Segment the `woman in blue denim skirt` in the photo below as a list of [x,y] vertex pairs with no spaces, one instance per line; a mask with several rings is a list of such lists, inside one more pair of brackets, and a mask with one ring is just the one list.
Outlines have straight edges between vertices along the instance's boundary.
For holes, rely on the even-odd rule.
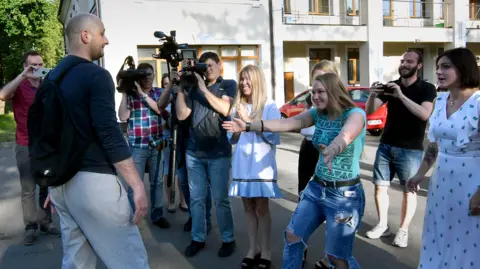
[[363,187],[360,180],[360,159],[363,149],[366,130],[366,116],[363,110],[355,106],[346,88],[337,75],[332,73],[328,73],[315,77],[312,92],[312,100],[317,107],[291,118],[278,120],[258,121],[246,123],[240,119],[235,119],[223,122],[223,127],[230,132],[285,132],[309,127],[315,125],[315,130],[312,141],[315,147],[321,152],[314,175],[301,195],[301,199],[285,232],[285,242],[282,269],[298,269],[302,267],[302,257],[308,239],[318,226],[326,222],[326,252],[331,268],[344,269],[348,268],[353,269],[360,268],[352,253],[356,230],[361,222],[364,213],[365,199]]

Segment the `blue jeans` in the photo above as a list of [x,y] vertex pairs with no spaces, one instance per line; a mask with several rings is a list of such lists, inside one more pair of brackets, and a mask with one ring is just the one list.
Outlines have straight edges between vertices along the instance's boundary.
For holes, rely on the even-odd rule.
[[290,243],[285,239],[283,258],[283,269],[298,269],[302,267],[302,263],[303,253],[307,242],[310,236],[322,223],[326,222],[326,246],[325,251],[327,255],[346,260],[349,264],[350,269],[361,268],[352,255],[353,245],[356,231],[363,217],[365,204],[365,197],[363,187],[361,183],[351,186],[332,188],[334,187],[324,187],[314,180],[311,180],[301,195],[301,199],[296,209],[286,230],[300,238],[301,241]]
[[[159,153],[159,151],[153,148],[147,148],[149,149],[132,147],[131,152],[137,170],[141,179],[143,180],[145,172],[145,167],[148,159],[149,165],[150,196],[151,214],[151,220],[154,222],[159,220],[163,215],[163,177],[160,172],[161,156]],[[128,198],[134,212],[135,212],[135,207],[133,199],[133,191],[129,186],[128,191]]]
[[419,150],[415,150],[400,148],[381,143],[378,147],[374,164],[373,183],[377,186],[389,186],[396,173],[401,185],[405,186],[406,182],[416,174],[422,161],[423,151]]
[[[177,168],[177,172],[178,180],[180,181],[180,185],[188,208],[188,212],[191,217],[190,202],[190,193],[188,179],[188,175],[186,165],[185,163],[181,168]],[[207,225],[211,225],[211,212],[212,204],[211,191],[211,187],[207,188],[206,209],[206,221]]]
[[206,232],[206,205],[207,195],[210,182],[210,188],[215,202],[218,226],[222,237],[222,241],[226,243],[234,241],[234,222],[228,194],[230,178],[231,157],[219,158],[198,158],[191,155],[187,152],[186,157],[190,195],[190,206],[192,221],[192,240],[199,242],[205,242]]

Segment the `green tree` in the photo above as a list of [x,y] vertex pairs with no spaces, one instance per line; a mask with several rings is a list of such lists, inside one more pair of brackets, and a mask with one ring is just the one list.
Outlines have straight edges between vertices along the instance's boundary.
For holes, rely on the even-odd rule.
[[45,66],[52,67],[64,56],[63,32],[61,23],[57,20],[57,13],[60,0],[0,0],[0,85],[9,81],[23,69],[21,59],[24,52],[30,50],[37,50],[42,54]]

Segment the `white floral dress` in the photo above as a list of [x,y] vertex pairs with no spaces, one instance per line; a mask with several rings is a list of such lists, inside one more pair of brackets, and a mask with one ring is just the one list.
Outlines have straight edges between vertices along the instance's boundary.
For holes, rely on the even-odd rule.
[[479,130],[480,92],[477,91],[454,113],[447,119],[446,108],[449,93],[440,93],[437,99],[434,111],[430,119],[430,127],[428,137],[431,142],[438,142],[439,152],[429,186],[422,238],[422,246],[419,268],[435,269],[446,268],[467,269],[480,268],[480,216],[469,216],[469,201],[480,185],[480,175],[478,171],[480,167],[480,135]]

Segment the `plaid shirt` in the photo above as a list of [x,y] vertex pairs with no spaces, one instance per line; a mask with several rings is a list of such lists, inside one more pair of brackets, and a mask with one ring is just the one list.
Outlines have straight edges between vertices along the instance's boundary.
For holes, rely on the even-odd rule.
[[[150,143],[162,138],[162,125],[161,118],[149,107],[147,102],[137,94],[128,96],[127,107],[131,112],[128,127],[128,142],[131,147],[144,148],[149,148]],[[147,93],[152,100],[158,101],[163,89],[154,87]]]

